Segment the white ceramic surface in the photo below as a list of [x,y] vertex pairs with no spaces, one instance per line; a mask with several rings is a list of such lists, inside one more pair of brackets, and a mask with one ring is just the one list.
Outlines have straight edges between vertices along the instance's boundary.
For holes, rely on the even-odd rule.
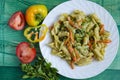
[[43,56],[47,61],[52,63],[52,66],[58,69],[58,73],[66,77],[67,77],[75,79],[83,79],[92,77],[97,75],[104,71],[104,70],[108,68],[108,67],[112,62],[114,59],[116,55],[119,43],[119,36],[117,27],[115,22],[112,17],[104,8],[97,4],[86,0],[71,0],[73,1],[68,1],[63,3],[59,5],[49,12],[49,13],[43,22],[45,24],[49,27],[57,20],[60,14],[65,13],[71,13],[73,11],[77,9],[78,10],[84,11],[87,14],[96,13],[100,19],[101,19],[105,26],[105,30],[106,30],[110,31],[111,35],[110,37],[112,41],[108,46],[106,49],[106,51],[105,55],[104,60],[100,62],[96,61],[94,61],[90,64],[85,66],[78,67],[80,66],[75,66],[75,69],[71,69],[67,62],[60,58],[51,54],[51,49],[47,44],[51,42],[51,40],[50,33],[48,32],[45,39],[41,42],[38,44],[40,44],[40,48]]

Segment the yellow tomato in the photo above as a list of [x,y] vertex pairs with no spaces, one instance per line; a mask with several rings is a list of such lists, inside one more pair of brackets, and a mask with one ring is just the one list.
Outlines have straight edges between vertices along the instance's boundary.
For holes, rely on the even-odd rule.
[[36,26],[40,24],[42,20],[46,17],[48,11],[46,6],[44,5],[33,5],[29,7],[26,11],[25,17],[26,19],[27,24],[31,26]]

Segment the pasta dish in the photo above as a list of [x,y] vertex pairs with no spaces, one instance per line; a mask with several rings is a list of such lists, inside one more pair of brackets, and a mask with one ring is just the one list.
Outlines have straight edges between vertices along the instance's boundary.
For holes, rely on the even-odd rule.
[[105,30],[104,25],[95,13],[88,15],[86,15],[83,11],[75,10],[73,12],[69,14],[65,13],[61,14],[56,22],[51,26],[50,31],[51,36],[52,40],[53,41],[49,43],[49,45],[52,49],[51,53],[58,56],[67,61],[70,65],[73,70],[74,66],[75,65],[76,65],[80,66],[90,64],[93,60],[94,59],[98,61],[100,61],[104,59],[105,49],[108,46],[106,45],[112,41],[109,38],[110,34],[109,32]]

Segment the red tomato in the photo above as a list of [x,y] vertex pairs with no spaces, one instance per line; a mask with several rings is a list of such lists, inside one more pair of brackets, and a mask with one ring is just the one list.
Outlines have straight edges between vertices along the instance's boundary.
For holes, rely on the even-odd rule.
[[16,49],[16,54],[19,59],[22,63],[29,63],[33,61],[36,55],[36,49],[35,48],[31,48],[29,43],[25,42],[20,42],[22,43],[19,43]]
[[22,30],[23,29],[25,25],[25,20],[24,15],[21,11],[17,11],[19,12],[14,13],[9,20],[8,25],[15,30]]

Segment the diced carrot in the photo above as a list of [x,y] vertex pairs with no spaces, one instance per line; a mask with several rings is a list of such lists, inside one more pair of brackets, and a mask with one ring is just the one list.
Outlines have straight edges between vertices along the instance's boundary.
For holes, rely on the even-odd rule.
[[92,45],[90,41],[88,44],[90,50],[91,48],[92,50]]
[[92,45],[94,41],[95,40],[90,40],[88,43],[89,49],[92,50]]
[[107,39],[106,40],[102,40],[98,41],[98,42],[107,44],[113,41]]
[[72,60],[70,63],[71,68],[74,69],[74,62]]
[[74,43],[74,39],[72,31],[69,29],[69,35],[72,43]]
[[70,44],[67,45],[68,49],[69,53],[70,53],[71,57],[74,62],[76,61],[76,55],[74,54],[74,50]]
[[68,20],[70,25],[75,28],[79,28],[79,26],[76,26],[74,22],[72,21],[70,17],[67,17]]
[[68,46],[69,52],[72,53],[73,52],[73,48],[70,46]]
[[100,25],[100,34],[103,34],[104,32],[104,25]]
[[104,40],[101,42],[105,43],[109,43],[113,41],[109,40]]
[[75,61],[79,61],[80,60],[80,56],[77,50],[74,48],[74,50],[77,60]]

